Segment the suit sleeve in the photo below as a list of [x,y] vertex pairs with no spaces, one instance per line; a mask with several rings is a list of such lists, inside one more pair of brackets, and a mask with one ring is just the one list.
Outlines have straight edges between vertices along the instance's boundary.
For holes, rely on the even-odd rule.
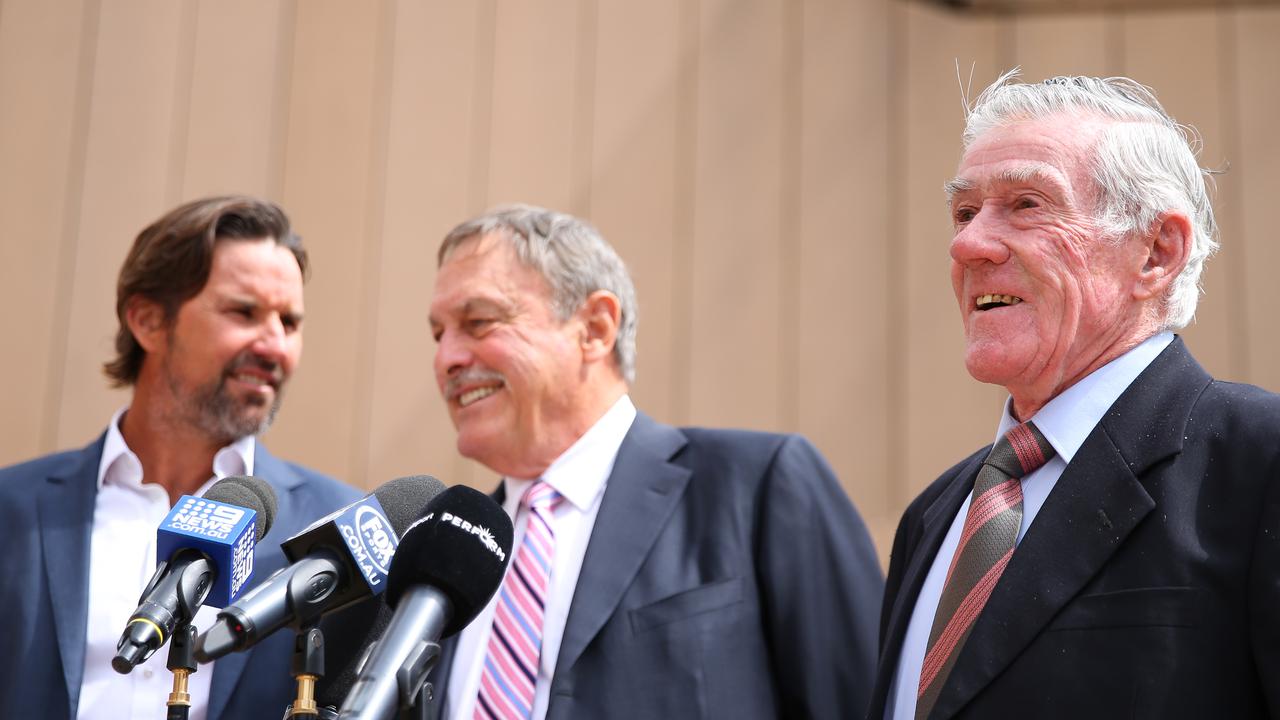
[[766,476],[759,511],[761,515],[756,551],[756,561],[782,718],[830,718],[861,717],[867,708],[874,679],[877,639],[877,621],[884,583],[880,565],[868,531],[828,465],[813,446],[801,437],[791,436],[782,444]]
[[1269,484],[1259,525],[1250,575],[1250,635],[1256,666],[1270,716],[1280,719],[1280,470],[1274,462],[1268,473]]

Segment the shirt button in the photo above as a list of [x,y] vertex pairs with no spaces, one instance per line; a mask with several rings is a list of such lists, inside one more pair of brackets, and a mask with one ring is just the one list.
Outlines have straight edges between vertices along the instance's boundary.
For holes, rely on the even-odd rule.
[[143,676],[147,679],[151,679],[154,674],[152,669],[148,668],[144,668]]

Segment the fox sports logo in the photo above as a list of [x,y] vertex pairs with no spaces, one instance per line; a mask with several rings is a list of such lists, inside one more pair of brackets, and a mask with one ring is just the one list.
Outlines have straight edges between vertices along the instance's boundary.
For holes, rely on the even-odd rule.
[[382,574],[388,574],[391,560],[396,548],[395,535],[384,516],[374,509],[366,506],[357,511],[355,522],[361,544],[370,559]]

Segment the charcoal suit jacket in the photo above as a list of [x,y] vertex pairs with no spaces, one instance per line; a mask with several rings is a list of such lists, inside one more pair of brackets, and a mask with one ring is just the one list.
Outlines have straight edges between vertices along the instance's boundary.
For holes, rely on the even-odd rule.
[[[846,718],[859,716],[866,706],[874,665],[876,621],[883,583],[879,561],[864,525],[824,460],[804,438],[764,433],[669,427],[639,413],[620,447],[589,542],[567,620],[551,687],[548,719]],[[438,719],[452,659],[452,643],[448,643],[432,678],[436,692],[430,715]]]
[[[1019,544],[965,642],[929,718],[1256,718],[1280,716],[1280,397],[1251,386],[1214,381],[1176,338],[1114,403],[1068,465]],[[925,490],[905,511],[893,545],[882,620],[880,661],[869,718],[884,718],[905,632],[923,582],[944,537],[972,485],[988,447],[953,467]]]

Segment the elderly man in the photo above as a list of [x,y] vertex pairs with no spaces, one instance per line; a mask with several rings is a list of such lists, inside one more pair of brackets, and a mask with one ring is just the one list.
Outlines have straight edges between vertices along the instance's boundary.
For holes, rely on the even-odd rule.
[[437,697],[433,718],[843,718],[865,710],[874,661],[875,617],[883,580],[867,531],[823,459],[807,441],[797,436],[665,426],[636,411],[627,393],[635,371],[636,302],[633,285],[621,260],[592,227],[572,216],[518,205],[461,224],[443,240],[430,319],[436,341],[435,373],[458,433],[457,449],[504,477],[496,495],[517,523],[516,550],[501,591],[488,608],[446,649],[435,674]]
[[1125,78],[1055,78],[1040,84],[1013,83],[1007,75],[979,96],[968,117],[958,177],[946,184],[955,234],[951,243],[952,277],[966,336],[965,365],[973,377],[1009,390],[995,443],[949,469],[907,508],[895,538],[882,620],[880,664],[871,718],[1254,718],[1280,715],[1280,399],[1254,387],[1214,381],[1172,333],[1192,320],[1202,265],[1216,247],[1216,230],[1203,173],[1185,134],[1145,87]]
[[[303,282],[308,257],[284,213],[274,204],[248,197],[219,197],[195,201],[174,209],[138,235],[120,271],[117,296],[116,357],[104,367],[115,386],[132,386],[132,403],[114,415],[105,432],[89,445],[0,470],[0,523],[6,538],[0,549],[0,611],[7,620],[6,651],[0,658],[0,718],[151,720],[165,716],[165,702],[172,685],[164,648],[125,677],[111,669],[117,641],[156,565],[156,529],[178,497],[202,492],[222,476],[251,474],[270,482],[279,503],[274,525],[257,549],[256,572],[260,578],[285,565],[278,544],[311,521],[357,497],[355,490],[314,472],[275,458],[254,438],[270,425],[302,350]],[[292,637],[282,632],[248,653],[229,656],[191,675],[192,720],[277,719],[294,695],[290,667]],[[203,629],[212,621],[214,609],[203,608],[194,621]]]

